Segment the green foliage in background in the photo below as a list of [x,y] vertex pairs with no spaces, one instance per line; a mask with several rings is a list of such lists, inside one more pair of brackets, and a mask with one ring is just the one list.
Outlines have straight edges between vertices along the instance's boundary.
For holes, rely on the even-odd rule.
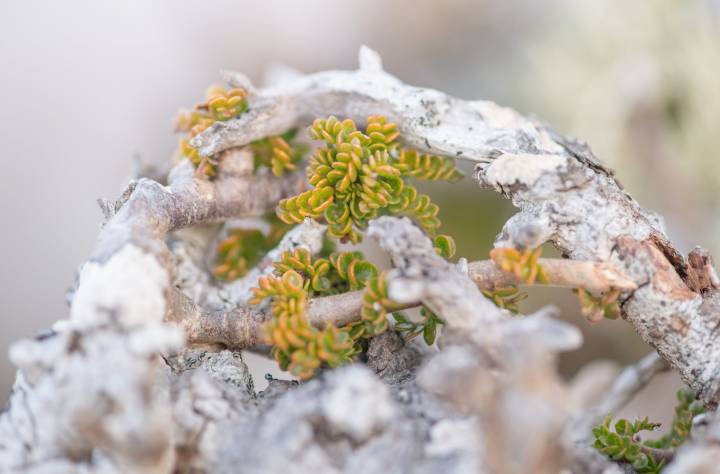
[[301,160],[307,152],[308,147],[304,145],[291,145],[297,131],[295,128],[281,135],[264,138],[251,143],[251,147],[254,159],[254,165],[256,170],[263,166],[270,168],[272,172],[275,176],[281,176],[286,172],[296,171]]
[[273,212],[263,217],[269,225],[269,231],[265,233],[258,229],[246,228],[237,228],[228,230],[228,236],[217,245],[216,265],[213,271],[213,275],[220,280],[231,281],[243,276],[260,261],[265,254],[277,245],[285,234],[291,227],[278,219]]

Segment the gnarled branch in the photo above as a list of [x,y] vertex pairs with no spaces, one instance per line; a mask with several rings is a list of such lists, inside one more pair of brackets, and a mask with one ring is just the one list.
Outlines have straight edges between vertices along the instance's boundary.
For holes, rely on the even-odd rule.
[[[73,299],[70,320],[57,324],[51,334],[14,345],[10,358],[21,370],[7,411],[0,415],[0,469],[7,471],[169,472],[254,461],[265,472],[321,472],[351,465],[367,473],[387,466],[365,458],[363,448],[383,453],[383,461],[411,470],[466,472],[481,465],[497,472],[559,472],[564,459],[557,440],[569,418],[564,387],[552,366],[553,354],[580,344],[578,330],[546,316],[550,311],[514,320],[483,297],[466,272],[436,256],[428,239],[407,220],[379,219],[369,229],[395,260],[389,293],[404,304],[426,304],[448,323],[440,352],[413,381],[395,387],[392,398],[372,374],[356,368],[284,393],[275,383],[267,396],[278,402],[264,405],[254,394],[239,356],[226,350],[210,356],[202,349],[183,352],[183,334],[163,319],[178,322],[195,342],[254,343],[263,314],[245,312],[243,318],[204,312],[172,287],[172,259],[164,240],[168,232],[191,225],[262,213],[306,186],[298,173],[279,179],[263,173],[247,176],[248,163],[233,167],[233,159],[222,159],[219,178],[213,182],[195,179],[187,160],[176,166],[165,186],[143,178],[132,184],[119,203],[102,203],[108,219]],[[369,115],[383,114],[396,123],[407,144],[424,151],[476,161],[476,182],[496,189],[521,209],[505,226],[496,246],[533,247],[549,240],[577,263],[574,271],[557,275],[556,283],[598,290],[623,284],[623,315],[711,406],[720,398],[720,346],[716,337],[720,313],[718,279],[708,255],[698,250],[688,265],[667,238],[660,218],[638,206],[584,145],[562,137],[544,125],[487,101],[464,101],[433,90],[408,86],[383,71],[379,57],[364,47],[359,71],[332,71],[293,78],[268,88],[253,88],[240,74],[229,77],[249,90],[249,109],[241,117],[211,126],[191,142],[208,156],[308,123],[312,118],[333,114],[362,121]],[[330,314],[340,324],[355,316],[353,294],[347,294],[341,312],[326,299],[310,305],[310,319]],[[716,455],[716,439],[709,435],[692,448]],[[480,264],[467,270],[481,280],[496,269]],[[328,446],[326,433],[342,433],[345,444]],[[607,467],[607,460],[593,460],[586,473]],[[452,403],[450,409],[427,397],[428,391]],[[394,400],[406,399],[413,409],[398,410]],[[449,443],[448,428],[467,434]],[[690,466],[682,450],[673,464]],[[165,363],[159,353],[182,352]],[[263,456],[269,446],[278,447],[273,456]],[[494,283],[509,276],[488,277]]]

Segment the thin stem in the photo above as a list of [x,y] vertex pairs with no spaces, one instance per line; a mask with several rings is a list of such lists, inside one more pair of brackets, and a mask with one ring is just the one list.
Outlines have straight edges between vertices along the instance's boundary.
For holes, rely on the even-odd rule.
[[[166,319],[170,322],[181,326],[186,332],[189,343],[220,343],[229,347],[244,348],[252,347],[257,344],[261,336],[262,326],[268,317],[261,311],[250,310],[245,308],[227,312],[208,312],[199,308],[179,291],[175,291],[170,303],[171,309]],[[601,262],[576,261],[564,259],[539,259],[540,264],[545,268],[548,280],[545,286],[576,287],[588,288],[597,291],[606,291],[615,287],[629,292],[638,286],[622,273]],[[307,318],[317,327],[323,327],[328,324],[343,326],[359,319],[362,306],[363,289],[337,295],[313,298],[308,303]],[[468,275],[480,289],[487,290],[518,284],[519,282],[513,274],[501,270],[490,260],[471,262],[468,266]],[[410,308],[420,305],[419,301],[402,304],[398,309]]]

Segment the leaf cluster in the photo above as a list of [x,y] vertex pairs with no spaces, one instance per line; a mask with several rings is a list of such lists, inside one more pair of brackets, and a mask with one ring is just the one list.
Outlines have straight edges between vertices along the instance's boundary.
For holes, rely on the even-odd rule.
[[210,179],[216,177],[219,163],[216,156],[202,156],[199,151],[190,145],[191,139],[204,131],[214,123],[218,121],[225,121],[240,115],[247,109],[247,92],[241,88],[226,90],[220,87],[210,87],[206,94],[206,101],[198,105],[191,111],[180,114],[176,122],[176,131],[189,133],[187,137],[180,140],[179,152],[191,162],[200,175]]
[[612,417],[608,415],[602,424],[595,426],[592,431],[595,440],[593,446],[601,452],[614,460],[630,463],[635,471],[639,473],[658,473],[665,464],[664,460],[657,461],[653,455],[643,452],[642,445],[637,436],[641,431],[655,431],[661,424],[649,422],[647,417],[630,422],[624,419],[620,419],[611,427]]
[[542,249],[539,247],[535,249],[527,248],[521,251],[514,248],[495,248],[490,252],[490,256],[497,266],[504,271],[513,273],[518,280],[528,285],[531,285],[536,282],[543,283],[547,283],[547,277],[543,268],[538,262]]
[[[321,365],[333,367],[348,362],[361,351],[360,341],[365,338],[373,337],[386,331],[389,327],[387,315],[398,307],[388,295],[387,272],[381,272],[359,252],[332,253],[326,257],[313,257],[306,248],[298,248],[293,251],[285,251],[274,265],[273,275],[260,278],[250,304],[258,304],[266,298],[271,298],[271,319],[264,328],[264,340],[273,346],[272,354],[282,368],[301,378],[310,378]],[[360,320],[339,328],[329,324],[324,329],[316,329],[306,318],[308,298],[339,294],[364,289]],[[424,321],[416,325],[401,314],[394,315],[397,329],[409,339],[423,333],[426,343],[433,344],[441,319],[427,308],[420,310]]]
[[354,344],[348,332],[329,325],[322,329],[314,328],[306,318],[307,295],[305,288],[306,279],[299,273],[293,270],[288,270],[280,277],[264,277],[259,280],[259,288],[253,289],[254,297],[250,302],[256,304],[268,297],[272,298],[271,310],[272,318],[264,327],[264,340],[273,345],[272,354],[283,370],[288,370],[294,375],[301,378],[310,378],[321,364],[326,364],[332,368],[350,360],[354,354]]
[[330,295],[360,289],[377,280],[378,274],[376,267],[364,259],[360,252],[333,253],[327,258],[313,258],[308,250],[300,248],[293,251],[284,252],[279,261],[274,264],[274,275],[259,279],[259,287],[253,289],[254,297],[250,304],[258,304],[264,299],[270,297],[272,318],[264,328],[265,341],[273,346],[272,353],[283,370],[289,370],[292,374],[301,378],[310,378],[322,364],[333,367],[350,361],[360,350],[357,340],[360,336],[353,326],[338,328],[331,324],[322,329],[314,328],[306,318],[307,301],[309,297]]
[[527,292],[522,292],[515,286],[509,286],[507,287],[496,288],[492,290],[482,290],[482,294],[493,302],[497,306],[508,310],[516,314],[519,312],[518,303],[528,297]]
[[400,149],[398,127],[382,116],[370,116],[365,131],[360,131],[352,120],[339,120],[332,116],[327,119],[317,119],[310,129],[310,137],[324,143],[310,158],[307,170],[308,179],[313,188],[298,195],[281,201],[277,210],[278,216],[287,223],[298,223],[307,218],[325,221],[328,225],[328,234],[335,238],[356,243],[361,240],[361,232],[370,220],[382,214],[402,214],[411,217],[428,232],[432,234],[441,225],[437,216],[439,209],[427,195],[419,194],[415,188],[404,181],[409,178],[456,181],[463,176],[456,168],[452,159],[430,155],[423,155],[413,150]]
[[[190,143],[191,139],[204,131],[214,123],[220,121],[225,121],[241,116],[248,108],[247,93],[243,88],[226,89],[215,86],[208,89],[206,96],[206,101],[196,106],[193,110],[180,114],[176,122],[176,132],[186,132],[187,136],[180,140],[179,151],[180,156],[186,157],[197,170],[198,175],[211,179],[217,176],[219,161],[217,156],[203,156]],[[265,165],[277,176],[281,176],[286,172],[296,170],[300,162],[307,151],[307,147],[290,144],[295,134],[295,130],[291,130],[282,135],[268,137],[255,141],[250,144],[254,157],[255,169]]]

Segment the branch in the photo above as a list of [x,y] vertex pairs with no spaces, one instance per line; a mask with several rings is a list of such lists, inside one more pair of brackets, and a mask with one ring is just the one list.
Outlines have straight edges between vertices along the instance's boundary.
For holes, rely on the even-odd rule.
[[616,413],[631,401],[637,393],[641,390],[658,374],[670,369],[669,365],[657,353],[652,352],[636,363],[627,367],[620,373],[606,393],[594,407],[587,407],[579,417],[570,426],[577,438],[585,440],[589,439],[591,427],[602,421],[604,417],[611,413]]
[[232,160],[222,160],[219,178],[214,181],[195,179],[192,165],[185,159],[169,175],[170,185],[166,187],[145,178],[131,184],[131,191],[126,200],[119,205],[119,209],[105,225],[98,238],[98,242],[92,260],[105,261],[126,244],[132,243],[164,259],[166,255],[163,239],[168,232],[189,226],[235,218],[261,215],[273,209],[279,200],[298,193],[306,187],[301,173],[291,174],[278,179],[267,173],[250,176],[239,176],[232,174]]
[[549,127],[489,102],[460,100],[432,90],[407,86],[383,71],[376,54],[364,48],[360,55],[361,69],[357,71],[332,71],[303,76],[267,89],[255,89],[249,112],[236,119],[216,124],[195,138],[193,142],[206,155],[308,123],[313,117],[333,114],[362,122],[368,115],[383,114],[396,123],[407,144],[422,150],[477,162],[475,178],[480,185],[493,188],[512,200],[522,211],[508,221],[496,245],[522,247],[539,245],[549,240],[572,259],[605,262],[625,273],[641,287],[624,301],[625,316],[644,340],[657,349],[707,404],[715,405],[720,394],[720,345],[716,340],[716,322],[720,316],[717,306],[690,289],[683,279],[688,277],[688,266],[669,240],[660,217],[645,210],[620,187],[610,171],[602,166],[586,145],[559,135]]
[[[175,469],[177,424],[170,403],[173,381],[160,354],[181,351],[184,344],[183,332],[163,322],[172,296],[172,257],[165,243],[167,232],[192,225],[235,217],[261,214],[274,207],[279,199],[296,193],[304,187],[303,176],[297,174],[278,179],[266,174],[251,176],[239,174],[234,159],[223,160],[219,179],[212,182],[194,179],[192,166],[184,160],[171,172],[169,187],[144,178],[133,182],[117,203],[104,202],[107,221],[101,231],[92,258],[83,267],[79,276],[79,285],[73,297],[69,320],[58,322],[49,333],[31,340],[18,341],[11,347],[10,358],[19,369],[17,381],[7,409],[0,417],[0,468],[3,472],[100,470],[110,472],[169,472]],[[179,418],[192,419],[193,412],[187,411]],[[193,396],[193,387],[186,387],[185,396]],[[208,382],[204,382],[202,395],[207,395]],[[222,373],[226,376],[233,371],[227,366]],[[217,399],[228,405],[226,396]]]
[[[720,300],[718,279],[708,255],[698,252],[688,265],[667,239],[661,220],[637,205],[584,145],[562,137],[548,127],[487,101],[463,101],[434,90],[411,87],[382,71],[379,56],[363,48],[360,71],[331,71],[288,79],[270,88],[252,88],[243,75],[229,75],[249,92],[249,110],[239,118],[214,125],[192,140],[206,156],[227,150],[217,181],[194,180],[191,165],[184,160],[170,174],[168,187],[144,178],[132,183],[118,203],[102,202],[108,219],[89,262],[83,267],[68,321],[59,322],[50,334],[13,345],[10,358],[20,371],[8,409],[0,415],[0,471],[168,472],[178,469],[178,460],[190,456],[197,471],[252,462],[263,472],[327,471],[368,461],[367,452],[384,453],[371,461],[395,469],[439,472],[480,456],[499,473],[512,464],[516,472],[560,472],[563,456],[556,448],[568,416],[563,387],[552,364],[554,353],[579,346],[582,338],[576,328],[548,317],[551,310],[515,319],[483,297],[466,272],[436,255],[428,238],[406,219],[380,218],[368,230],[392,256],[396,267],[390,278],[390,296],[407,304],[424,303],[446,320],[440,351],[414,382],[402,385],[403,395],[382,394],[383,385],[358,367],[345,369],[332,390],[320,379],[265,404],[250,391],[240,355],[226,351],[210,356],[199,347],[170,370],[159,354],[183,350],[182,332],[163,319],[177,322],[196,341],[255,344],[263,313],[205,313],[173,288],[174,267],[164,238],[170,231],[198,224],[265,213],[281,198],[296,194],[306,186],[300,173],[279,179],[263,173],[248,177],[248,157],[234,147],[305,124],[317,116],[333,114],[363,122],[368,115],[384,114],[397,124],[408,145],[428,152],[469,159],[477,164],[475,179],[511,199],[522,211],[507,222],[497,246],[535,246],[549,240],[574,260],[599,263],[557,276],[556,283],[598,289],[627,281],[623,304],[626,319],[711,406],[720,397],[720,345],[717,340]],[[355,316],[348,293],[343,301],[316,300],[308,310],[313,321],[322,321],[331,311],[339,323]],[[443,443],[443,429],[468,413],[463,444]],[[337,450],[315,435],[345,432],[354,441]],[[434,392],[452,403],[455,411],[436,410],[424,391]],[[391,408],[400,398],[413,404],[411,410]],[[434,366],[437,370],[434,384],[421,374]],[[473,437],[475,420],[484,436]],[[618,274],[607,278],[602,265]],[[472,271],[486,278],[481,266]]]
[[[364,123],[370,115],[384,115],[397,125],[403,139],[408,145],[423,151],[478,161],[497,155],[498,151],[516,150],[519,142],[527,149],[558,153],[563,150],[544,129],[539,128],[513,110],[501,107],[489,101],[466,101],[454,98],[435,90],[409,86],[383,71],[378,54],[363,46],[359,54],[360,69],[355,71],[330,71],[302,76],[267,89],[254,89],[250,99],[251,105],[247,112],[235,119],[216,123],[193,139],[192,143],[204,155],[208,156],[233,147],[244,145],[261,138],[282,133],[293,127],[308,125],[314,118],[334,115]],[[247,85],[250,81],[240,74],[231,73],[236,82]]]
[[389,274],[389,292],[392,299],[404,301],[419,300],[441,316],[445,322],[439,344],[443,350],[427,362],[416,378],[420,386],[471,416],[476,416],[478,430],[483,441],[483,472],[558,472],[565,463],[558,439],[568,413],[558,407],[558,401],[564,390],[554,368],[554,357],[557,352],[575,349],[582,344],[582,336],[574,326],[548,317],[555,311],[550,307],[522,318],[514,318],[482,296],[476,285],[462,270],[462,265],[452,265],[434,252],[430,239],[407,218],[382,217],[370,222],[368,232],[391,257],[395,267]]
[[[697,269],[690,270],[682,257],[672,246],[665,234],[661,219],[644,210],[619,187],[615,180],[587,164],[592,154],[585,148],[578,148],[572,142],[561,140],[567,153],[554,155],[521,153],[502,154],[493,160],[477,166],[475,178],[482,186],[491,186],[512,200],[522,210],[506,223],[497,241],[496,246],[537,246],[548,239],[572,259],[603,261],[622,271],[638,284],[639,289],[626,297],[622,306],[626,320],[632,324],[643,339],[657,349],[661,356],[678,369],[683,380],[694,389],[707,404],[715,405],[720,394],[720,346],[717,342],[717,321],[720,315],[712,282],[717,280],[708,257],[693,260]],[[694,288],[709,287],[701,295],[691,290],[683,279],[694,274]]]
[[[230,311],[207,311],[200,308],[176,290],[170,305],[172,309],[166,319],[184,329],[191,344],[219,343],[232,348],[250,348],[258,343],[263,324],[269,317],[260,309],[242,308]],[[540,259],[548,278],[547,286],[582,287],[598,291],[608,291],[614,288],[630,291],[636,288],[636,284],[604,263],[577,261],[562,259]],[[328,324],[343,326],[359,320],[364,290],[359,290],[331,296],[312,298],[308,303],[307,317],[316,327],[321,328]],[[490,260],[468,263],[468,276],[479,289],[490,290],[520,283],[512,273],[502,271]],[[298,239],[314,229],[312,223],[302,232],[295,232],[286,244],[281,244],[274,254],[277,259],[282,250],[293,242],[297,245]],[[420,299],[400,303],[398,309],[406,309],[420,305]],[[272,264],[261,264],[263,275],[272,272]],[[259,270],[243,285],[256,284]],[[244,289],[243,298],[247,296]]]
[[[571,288],[583,288],[590,291],[605,292],[615,289],[630,291],[637,289],[637,284],[622,272],[604,262],[584,261],[577,261],[565,259],[552,259],[542,258],[538,261],[545,271],[548,281],[544,286],[551,286]],[[488,290],[515,285],[523,285],[522,281],[518,280],[513,273],[501,271],[490,259],[468,263],[468,275],[481,290]]]

